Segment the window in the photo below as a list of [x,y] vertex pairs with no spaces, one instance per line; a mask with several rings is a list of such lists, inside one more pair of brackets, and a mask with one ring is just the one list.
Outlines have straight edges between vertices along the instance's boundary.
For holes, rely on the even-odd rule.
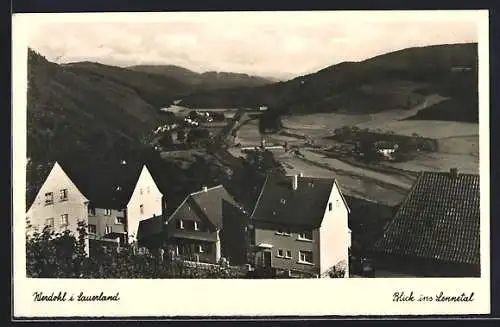
[[53,204],[53,194],[52,192],[48,192],[46,193],[45,194],[45,203],[46,205]]
[[117,216],[115,220],[115,223],[118,224],[124,224],[125,220],[125,218],[123,217],[119,217]]
[[292,258],[292,251],[291,250],[287,250],[285,256],[285,258]]
[[88,226],[88,233],[91,234],[96,234],[97,230],[96,232],[96,225],[90,224]]
[[68,226],[68,214],[62,214],[61,217],[61,226]]
[[95,208],[93,208],[89,207],[88,210],[88,215],[91,216],[95,216],[96,214]]
[[48,218],[47,220],[46,218],[46,223],[45,225],[50,227],[51,228],[55,227],[54,226],[54,218]]
[[299,240],[307,240],[311,241],[313,238],[312,231],[304,231],[306,232],[301,232],[298,237]]
[[176,219],[176,225],[177,229],[184,229],[184,224],[182,219],[178,219],[177,221]]
[[332,211],[332,203],[330,203],[332,202],[328,203],[328,207],[329,211]]
[[150,188],[151,187],[147,186],[147,191],[148,195],[150,192]]
[[198,244],[198,251],[199,253],[203,253],[204,251],[204,247],[201,243],[199,246]]
[[144,189],[140,188],[140,195],[143,195],[143,190]]
[[140,206],[140,214],[144,214],[144,206],[142,203]]
[[283,198],[280,200],[281,204],[286,204],[286,199]]
[[109,234],[112,233],[112,227],[108,225],[106,225],[105,230],[105,234]]
[[111,209],[105,209],[104,215],[108,215],[107,216],[111,215]]
[[283,249],[277,249],[277,257],[284,257],[284,253]]
[[276,234],[286,236],[290,236],[290,229],[286,228],[287,229],[282,228],[278,228]]
[[303,263],[312,264],[313,262],[313,253],[309,251],[299,251],[299,263]]
[[66,189],[61,189],[60,192],[60,201],[64,201],[68,200],[68,190]]
[[193,221],[194,225],[194,230],[197,231],[199,230],[199,225],[197,221]]

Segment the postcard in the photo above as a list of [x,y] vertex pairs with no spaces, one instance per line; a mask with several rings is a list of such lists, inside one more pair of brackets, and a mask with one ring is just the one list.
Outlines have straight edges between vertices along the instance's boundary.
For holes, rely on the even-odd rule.
[[489,180],[489,47],[488,11],[340,11],[101,13],[17,14],[13,16],[13,315],[15,319],[190,317],[292,317],[485,314],[490,313]]

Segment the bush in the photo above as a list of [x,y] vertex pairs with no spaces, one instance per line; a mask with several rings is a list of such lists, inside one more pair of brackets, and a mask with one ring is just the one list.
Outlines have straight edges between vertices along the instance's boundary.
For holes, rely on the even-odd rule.
[[225,264],[206,266],[197,265],[188,266],[182,261],[174,259],[170,260],[148,254],[138,254],[132,246],[122,248],[119,252],[109,248],[97,247],[90,258],[85,251],[86,229],[84,224],[80,224],[78,239],[68,231],[61,234],[55,234],[47,228],[42,232],[27,239],[27,277],[32,278],[232,278],[241,277],[241,272]]

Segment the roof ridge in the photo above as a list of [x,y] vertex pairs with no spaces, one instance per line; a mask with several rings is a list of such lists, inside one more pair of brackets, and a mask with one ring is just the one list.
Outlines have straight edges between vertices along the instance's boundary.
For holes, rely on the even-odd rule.
[[196,195],[201,193],[205,193],[209,191],[213,190],[217,188],[223,187],[222,183],[221,185],[220,183],[219,185],[209,188],[208,187],[206,191],[204,190],[202,190],[190,193],[188,196],[191,196]]
[[250,216],[251,217],[253,217],[256,210],[258,206],[263,193],[266,185],[268,181],[269,175],[266,175],[266,178],[262,186],[261,185],[261,189],[253,210]]

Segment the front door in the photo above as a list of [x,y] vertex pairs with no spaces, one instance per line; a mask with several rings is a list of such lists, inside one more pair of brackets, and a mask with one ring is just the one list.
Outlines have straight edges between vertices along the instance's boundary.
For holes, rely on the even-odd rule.
[[263,254],[264,267],[269,268],[271,268],[271,252],[269,251],[264,251]]

